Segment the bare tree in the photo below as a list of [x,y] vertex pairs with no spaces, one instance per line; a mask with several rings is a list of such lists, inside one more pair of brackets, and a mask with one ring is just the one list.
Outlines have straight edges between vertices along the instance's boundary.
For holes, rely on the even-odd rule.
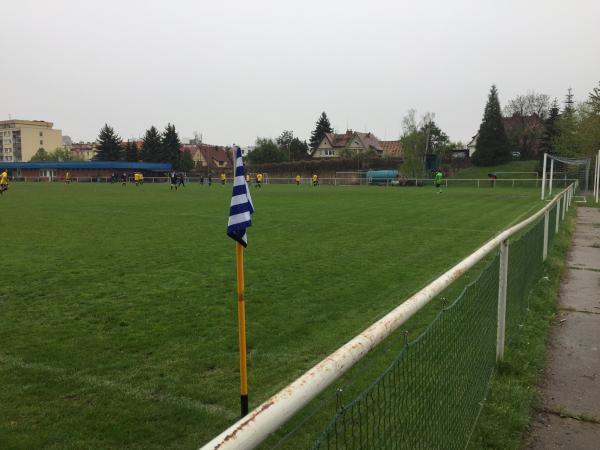
[[508,102],[504,109],[505,123],[506,132],[512,147],[519,150],[525,158],[533,157],[541,142],[540,140],[544,130],[544,120],[549,116],[550,106],[550,97],[545,94],[539,94],[534,91],[529,91],[524,95],[519,95]]
[[504,113],[505,117],[517,116],[524,117],[531,116],[535,114],[543,120],[544,120],[548,117],[550,106],[550,97],[545,94],[539,94],[534,91],[529,91],[524,95],[519,95],[508,102],[504,109]]

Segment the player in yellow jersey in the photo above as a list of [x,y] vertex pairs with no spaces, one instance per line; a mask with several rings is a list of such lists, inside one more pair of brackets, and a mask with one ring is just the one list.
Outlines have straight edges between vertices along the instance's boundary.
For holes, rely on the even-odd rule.
[[248,186],[249,184],[250,186],[251,180],[251,178],[249,174],[246,174],[245,176],[245,180]]
[[317,174],[313,174],[312,178],[312,182],[314,187],[318,186],[318,176]]
[[222,185],[225,185],[226,183],[226,177],[225,173],[221,173],[220,178]]
[[8,178],[8,174],[6,170],[3,170],[0,174],[0,195],[2,195],[8,188],[9,181]]
[[298,175],[296,175],[295,179],[296,185],[298,185],[299,186],[301,181],[301,177],[298,173]]
[[258,188],[261,188],[263,179],[263,177],[262,173],[258,173],[256,176],[256,183]]

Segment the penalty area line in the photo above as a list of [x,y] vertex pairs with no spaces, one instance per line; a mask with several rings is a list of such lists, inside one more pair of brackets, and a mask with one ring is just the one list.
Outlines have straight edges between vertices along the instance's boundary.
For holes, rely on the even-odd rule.
[[12,357],[4,354],[0,354],[0,362],[4,365],[16,368],[48,373],[53,375],[61,379],[75,381],[85,385],[97,388],[104,388],[114,390],[134,398],[141,401],[166,403],[174,406],[193,410],[206,412],[210,414],[232,420],[239,416],[235,413],[223,407],[216,405],[205,404],[191,398],[182,396],[175,396],[167,394],[156,394],[147,389],[137,387],[127,384],[90,375],[86,375],[75,372],[71,372],[66,369],[54,367],[39,363],[28,363],[19,358]]

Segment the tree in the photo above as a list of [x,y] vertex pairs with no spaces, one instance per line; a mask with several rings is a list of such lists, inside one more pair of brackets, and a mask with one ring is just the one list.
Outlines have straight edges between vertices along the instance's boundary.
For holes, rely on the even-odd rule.
[[57,162],[66,161],[71,161],[75,160],[75,159],[70,151],[64,148],[57,147],[54,151],[49,154],[51,157],[53,161],[59,161]]
[[287,154],[279,148],[273,140],[268,138],[258,138],[256,142],[256,147],[252,152],[248,154],[248,158],[251,163],[258,164],[264,163],[279,162],[287,160]]
[[44,162],[48,162],[55,161],[55,162],[68,161],[81,160],[74,157],[73,156],[70,151],[64,148],[57,147],[54,151],[48,152],[43,148],[38,149],[38,151],[31,157],[30,161]]
[[580,105],[577,112],[578,120],[577,136],[579,150],[581,155],[589,157],[595,155],[600,147],[600,82],[590,93],[587,101]]
[[555,153],[554,142],[557,137],[559,132],[558,128],[557,123],[559,117],[560,111],[558,104],[558,100],[555,98],[550,108],[548,116],[544,123],[544,130],[541,138],[540,151],[542,153]]
[[124,158],[126,162],[127,161],[134,162],[139,160],[138,155],[138,151],[137,146],[135,141],[128,141],[125,146],[125,154]]
[[402,168],[402,174],[407,177],[412,178],[423,176],[425,171],[425,157],[426,137],[424,133],[411,125],[411,126],[404,128],[404,132],[400,139],[401,144],[404,154]]
[[304,160],[312,158],[309,152],[309,147],[306,141],[301,141],[299,138],[295,137],[290,142],[289,150],[290,160]]
[[98,138],[98,143],[94,159],[102,161],[118,161],[122,159],[122,140],[115,132],[113,128],[105,124],[103,128],[100,131]]
[[195,164],[191,154],[190,150],[187,149],[182,152],[181,156],[177,170],[185,172],[189,172],[190,171],[194,168]]
[[599,82],[597,87],[593,88],[592,92],[590,92],[589,97],[587,102],[590,108],[591,113],[596,115],[600,115],[600,82]]
[[510,146],[505,132],[496,85],[492,85],[485,108],[482,122],[479,129],[476,147],[476,151],[473,156],[472,160],[475,165],[482,166],[490,166],[507,162],[510,158]]
[[431,112],[427,112],[422,116],[420,120],[417,120],[417,111],[414,109],[409,109],[402,120],[402,125],[403,133],[400,139],[404,155],[404,161],[402,167],[403,175],[410,177],[420,177],[425,174],[427,154],[434,154],[443,157],[452,145],[447,134],[440,129],[435,122],[435,114]]
[[167,124],[161,138],[161,160],[158,162],[167,162],[172,164],[175,168],[179,167],[179,163],[181,156],[181,143],[180,141],[174,125],[170,124]]
[[298,138],[294,136],[292,130],[284,130],[276,140],[276,142],[281,151],[288,155],[288,160],[304,160],[310,158],[306,141],[302,141]]
[[146,131],[143,140],[142,147],[140,153],[140,160],[147,162],[159,162],[161,157],[161,136],[156,127],[152,126]]
[[352,150],[349,148],[343,148],[339,153],[339,157],[343,159],[351,159],[357,156],[356,152]]
[[31,157],[30,161],[34,162],[42,162],[51,161],[50,156],[46,150],[43,147],[38,149],[36,153]]
[[535,114],[543,120],[545,120],[548,116],[550,108],[550,97],[545,94],[539,94],[534,91],[530,91],[523,95],[519,95],[508,102],[504,109],[504,115],[507,117],[515,116],[524,117],[531,116]]
[[541,141],[544,131],[544,121],[549,116],[550,104],[550,99],[548,95],[544,94],[539,94],[534,91],[529,91],[527,94],[518,96],[508,102],[504,109],[504,115],[509,118],[505,120],[505,130],[511,147],[520,150],[522,158],[529,158],[533,156]]
[[317,148],[325,136],[325,134],[333,132],[330,122],[325,112],[322,113],[317,122],[314,130],[312,131],[310,141],[310,148],[313,150]]
[[289,130],[284,130],[281,134],[276,140],[277,145],[283,150],[287,150],[289,145],[291,144],[291,142],[294,138],[293,131]]
[[576,113],[574,97],[571,88],[569,88],[564,101],[565,105],[556,123],[557,132],[552,143],[557,154],[567,157],[573,157],[579,154],[579,145],[577,132],[578,130],[578,118]]
[[440,154],[447,149],[450,144],[450,140],[447,134],[439,128],[433,119],[433,114],[428,118],[428,121],[421,126],[421,132],[426,136],[425,142],[426,144],[425,149],[427,154]]
[[575,112],[575,107],[574,94],[572,93],[572,89],[573,88],[569,87],[565,99],[565,106],[563,112],[563,114],[574,114]]

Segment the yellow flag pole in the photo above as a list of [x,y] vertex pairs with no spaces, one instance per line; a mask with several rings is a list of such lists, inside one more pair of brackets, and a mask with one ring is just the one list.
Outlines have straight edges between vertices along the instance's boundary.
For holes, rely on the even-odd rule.
[[240,367],[240,390],[241,418],[248,414],[248,397],[247,374],[246,351],[246,335],[245,312],[244,289],[244,266],[243,262],[244,248],[239,242],[236,242],[236,257],[237,279],[238,322],[239,328]]

